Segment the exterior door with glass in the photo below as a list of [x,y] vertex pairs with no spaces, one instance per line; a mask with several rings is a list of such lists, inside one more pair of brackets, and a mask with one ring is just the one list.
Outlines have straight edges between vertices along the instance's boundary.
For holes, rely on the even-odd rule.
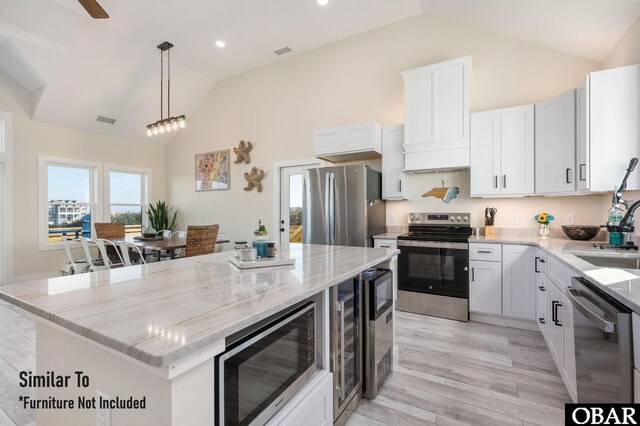
[[319,166],[319,164],[309,164],[280,168],[280,218],[279,222],[280,240],[280,246],[283,247],[287,246],[291,243],[302,243],[303,239],[303,229],[302,225],[303,209],[303,170]]

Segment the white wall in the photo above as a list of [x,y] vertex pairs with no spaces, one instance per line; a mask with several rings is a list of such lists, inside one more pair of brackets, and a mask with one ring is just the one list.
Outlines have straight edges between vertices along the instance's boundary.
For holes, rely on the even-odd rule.
[[[188,128],[176,136],[167,149],[167,189],[170,202],[179,207],[181,228],[191,224],[219,223],[222,231],[230,232],[231,239],[249,238],[259,216],[264,216],[267,225],[272,224],[273,162],[312,156],[312,136],[314,130],[358,121],[375,120],[385,125],[403,122],[403,83],[400,71],[466,55],[472,55],[471,110],[476,111],[535,102],[575,87],[588,72],[600,69],[600,65],[583,59],[527,44],[520,41],[425,15],[421,15],[231,78],[218,82],[188,121]],[[454,178],[462,190],[462,197],[448,205],[433,199],[420,199],[408,202],[389,202],[388,211],[398,215],[400,222],[406,222],[406,213],[413,210],[469,210],[477,218],[488,204],[500,208],[497,225],[505,226],[508,213],[515,212],[520,215],[520,226],[534,226],[528,217],[543,209],[559,215],[568,211],[566,198],[515,199],[494,201],[468,199],[468,172]],[[194,188],[194,154],[201,152],[234,147],[241,139],[254,141],[251,165],[232,165],[231,190],[196,194]],[[598,197],[572,197],[571,201],[577,200],[576,221],[587,223],[602,223]],[[242,191],[245,181],[241,175],[253,165],[267,170],[263,194]],[[410,179],[416,195],[439,183],[439,177],[415,176]]]
[[152,170],[152,200],[165,199],[165,147],[121,140],[38,122],[30,120],[31,102],[30,94],[0,72],[0,110],[13,113],[13,227],[14,231],[13,254],[13,264],[14,282],[27,278],[58,275],[59,266],[63,263],[65,258],[63,250],[38,251],[38,155],[44,155],[148,168]]
[[640,18],[638,18],[609,54],[603,63],[603,68],[605,69],[640,63]]

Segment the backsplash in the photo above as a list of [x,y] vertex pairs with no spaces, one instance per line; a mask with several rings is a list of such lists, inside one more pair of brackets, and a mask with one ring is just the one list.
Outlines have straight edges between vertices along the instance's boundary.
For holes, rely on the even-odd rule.
[[[408,200],[387,202],[387,225],[388,229],[406,226],[409,212],[469,212],[471,216],[471,227],[480,227],[484,225],[484,208],[493,207],[498,209],[495,225],[501,228],[536,228],[537,225],[533,218],[537,213],[544,211],[554,215],[555,219],[550,226],[551,231],[557,230],[561,233],[561,224],[567,224],[571,215],[576,225],[602,225],[606,222],[610,195],[606,194],[564,196],[505,198],[470,198],[469,171],[462,172],[422,175],[406,174],[406,180]],[[422,198],[423,193],[442,185],[442,179],[445,187],[458,186],[460,191],[458,197],[447,203],[433,197]]]

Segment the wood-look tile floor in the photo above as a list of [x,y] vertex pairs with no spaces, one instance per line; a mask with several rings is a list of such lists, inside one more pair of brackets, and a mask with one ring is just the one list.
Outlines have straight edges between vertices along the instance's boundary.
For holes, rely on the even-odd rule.
[[[347,426],[372,425],[422,425],[430,423],[441,425],[560,425],[564,423],[564,406],[570,399],[541,333],[471,322],[464,323],[396,311],[396,338],[399,349],[399,359],[395,370],[375,400],[362,400]],[[18,405],[18,395],[25,393],[19,386],[17,376],[20,370],[35,370],[35,323],[14,306],[0,301],[0,425],[26,425],[35,421],[35,412],[22,410]]]
[[362,400],[347,426],[374,425],[422,425],[430,423],[441,425],[564,425],[564,404],[571,401],[542,335],[536,332],[472,322],[465,323],[396,311],[396,341],[399,347],[399,357],[395,370],[375,400]]

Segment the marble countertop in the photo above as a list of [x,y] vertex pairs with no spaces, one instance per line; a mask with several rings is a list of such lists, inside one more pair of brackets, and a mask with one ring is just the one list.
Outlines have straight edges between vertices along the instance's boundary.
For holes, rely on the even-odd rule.
[[[540,238],[537,234],[523,230],[519,232],[501,233],[495,237],[473,236],[469,238],[469,243],[529,244],[539,247],[577,273],[631,309],[640,314],[640,269],[608,268],[596,266],[578,257],[577,255],[586,255],[596,257],[612,257],[611,253],[593,247],[593,243],[599,241],[576,241],[561,237]],[[631,277],[618,280],[622,270],[638,278]],[[621,255],[631,257],[638,257],[637,253]],[[628,275],[623,272],[622,275]]]
[[374,239],[397,239],[398,236],[403,234],[405,233],[399,232],[387,232],[385,233],[374,235],[373,236]]
[[229,252],[64,277],[0,286],[0,298],[82,336],[155,367],[165,366],[224,338],[275,313],[345,280],[398,254],[397,250],[391,249],[292,244],[289,252],[283,250],[282,255],[295,258],[295,265],[246,270],[240,270],[229,264]]

